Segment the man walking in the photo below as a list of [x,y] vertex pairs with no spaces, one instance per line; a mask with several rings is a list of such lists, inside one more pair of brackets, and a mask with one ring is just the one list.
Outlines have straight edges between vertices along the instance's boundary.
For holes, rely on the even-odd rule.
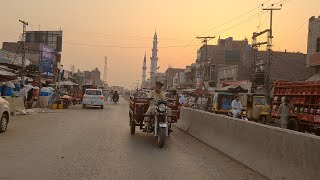
[[283,128],[287,129],[288,121],[289,119],[290,109],[294,108],[293,107],[293,105],[289,104],[289,100],[287,97],[283,100],[285,101],[281,104],[277,113],[278,117],[280,115],[281,124],[281,128]]

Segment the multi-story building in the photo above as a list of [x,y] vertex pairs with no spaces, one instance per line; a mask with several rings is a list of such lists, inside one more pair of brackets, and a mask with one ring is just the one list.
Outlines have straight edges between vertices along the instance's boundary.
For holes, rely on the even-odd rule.
[[173,88],[171,89],[185,89],[186,87],[186,83],[185,72],[179,72],[175,74],[172,78],[173,84]]
[[185,84],[185,88],[190,89],[188,88],[193,89],[194,89],[196,85],[196,64],[194,63],[189,66],[186,66],[184,73],[185,75],[185,80],[186,80]]
[[[204,45],[197,51],[196,68],[196,76],[198,80],[203,81],[206,87],[212,87],[217,85],[218,79],[217,77],[218,73],[218,69],[233,65],[237,65],[242,66],[246,59],[246,53],[249,48],[248,41],[247,39],[238,41],[232,39],[234,38],[230,37],[225,39],[218,39],[217,45]],[[245,66],[240,68],[246,68]]]
[[176,73],[183,72],[185,71],[185,69],[177,68],[168,68],[165,73],[166,75],[165,89],[169,90],[173,89],[173,75],[174,77]]
[[308,42],[307,53],[307,66],[310,67],[315,67],[318,74],[319,72],[320,74],[320,16],[317,18],[313,16],[309,20]]
[[[289,52],[283,52],[274,51],[272,54],[272,58],[270,66],[270,79],[271,83],[277,80],[299,81],[303,81],[309,78],[315,71],[314,69],[306,67],[306,54],[301,53]],[[251,51],[248,51],[244,64],[240,64],[226,67],[218,69],[218,83],[222,81],[235,81],[252,80],[252,70],[251,63],[253,59]],[[256,72],[263,72],[260,84],[264,85],[264,79],[265,63],[268,59],[268,51],[258,51],[257,53]]]

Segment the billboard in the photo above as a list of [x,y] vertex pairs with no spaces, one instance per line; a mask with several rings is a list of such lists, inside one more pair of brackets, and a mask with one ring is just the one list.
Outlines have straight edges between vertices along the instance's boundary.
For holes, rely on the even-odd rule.
[[54,78],[54,56],[53,51],[54,53],[54,48],[47,46],[43,44],[41,44],[40,47],[40,51],[41,53],[39,63],[40,61],[39,65],[40,71],[44,77],[51,79]]
[[61,52],[62,50],[62,31],[27,31],[26,34],[26,42],[31,42],[42,43],[47,45],[50,47],[55,48],[53,49],[57,52]]

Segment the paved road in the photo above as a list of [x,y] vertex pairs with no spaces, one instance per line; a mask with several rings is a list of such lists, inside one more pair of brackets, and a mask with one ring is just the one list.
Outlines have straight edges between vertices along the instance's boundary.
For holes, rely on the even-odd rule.
[[7,132],[0,135],[0,179],[28,180],[41,179],[91,179],[95,180],[104,179],[195,179],[208,180],[217,179],[221,180],[226,179],[265,179],[259,175],[211,148],[210,148],[175,128],[164,149],[160,149],[156,146],[155,139],[152,135],[143,134],[139,131],[135,136],[131,136],[129,132],[127,113],[128,103],[122,99],[118,105],[107,104],[104,110],[96,109],[88,109],[84,110],[80,108],[69,110],[57,110],[52,113],[42,113],[26,116],[14,117]]

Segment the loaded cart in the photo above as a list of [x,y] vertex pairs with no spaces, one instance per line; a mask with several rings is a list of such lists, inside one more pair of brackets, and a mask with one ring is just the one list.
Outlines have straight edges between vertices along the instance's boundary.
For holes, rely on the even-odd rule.
[[290,103],[295,107],[291,110],[288,125],[288,129],[304,132],[306,131],[312,133],[314,132],[316,135],[320,136],[320,81],[311,81],[295,82],[281,81],[277,81],[274,86],[274,94],[272,108],[272,116],[275,118],[280,118],[276,116],[281,102],[288,96]]

